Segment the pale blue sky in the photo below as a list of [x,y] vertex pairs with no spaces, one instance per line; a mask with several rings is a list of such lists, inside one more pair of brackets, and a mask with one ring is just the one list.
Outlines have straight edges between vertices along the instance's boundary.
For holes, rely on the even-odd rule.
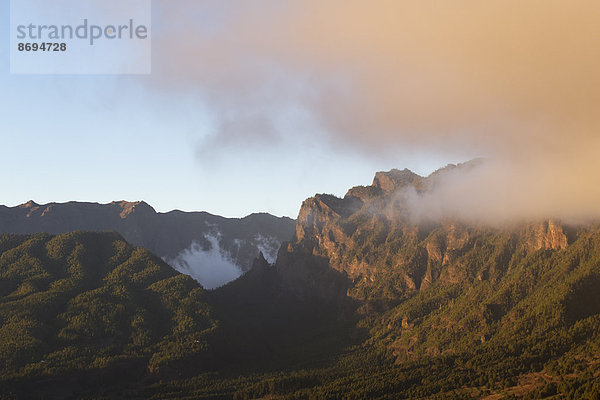
[[[9,2],[0,1],[0,18],[3,27],[0,42],[0,179],[0,204],[13,206],[32,199],[39,203],[74,201],[109,202],[115,200],[145,200],[159,211],[180,210],[202,210],[226,216],[240,216],[263,211],[295,218],[302,201],[315,193],[327,192],[342,196],[350,186],[370,183],[375,171],[408,167],[424,175],[449,162],[462,161],[450,157],[405,153],[396,157],[364,153],[350,147],[343,148],[321,136],[318,130],[308,131],[283,118],[283,127],[288,128],[292,139],[264,141],[251,145],[226,142],[220,149],[212,107],[206,107],[201,86],[190,91],[174,89],[155,76],[61,75],[10,75],[8,41]],[[152,19],[155,38],[169,27],[155,14]],[[207,152],[203,145],[208,136],[216,143]],[[153,58],[162,57],[161,48],[153,48]]]

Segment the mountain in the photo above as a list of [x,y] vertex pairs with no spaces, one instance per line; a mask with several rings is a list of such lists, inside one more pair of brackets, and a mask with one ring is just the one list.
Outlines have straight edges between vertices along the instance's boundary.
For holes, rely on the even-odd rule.
[[122,394],[127,389],[157,377],[178,376],[184,371],[201,369],[210,357],[210,339],[218,330],[218,325],[206,300],[206,292],[191,278],[175,271],[161,260],[144,249],[130,245],[117,233],[75,232],[54,236],[48,234],[22,235],[0,235],[0,363],[2,371],[0,385],[2,398],[75,398],[89,394],[111,396],[112,390]]
[[[233,279],[249,269],[255,257],[261,252],[273,262],[281,243],[290,239],[293,235],[294,221],[286,217],[280,218],[265,213],[253,214],[243,218],[226,218],[203,212],[189,212],[173,211],[166,213],[157,213],[151,206],[144,202],[127,202],[123,201],[106,204],[71,202],[40,205],[30,201],[17,207],[0,206],[0,233],[32,234],[42,232],[58,234],[79,230],[92,231],[116,231],[132,244],[144,247],[164,259],[181,271],[194,275],[194,263],[207,264],[222,264],[224,268],[234,269],[233,277],[224,277],[225,281]],[[212,250],[214,256],[206,258],[206,253]]]
[[[378,399],[417,398],[424,399],[521,398],[600,399],[600,223],[592,221],[576,224],[554,219],[506,222],[494,225],[452,218],[414,217],[410,206],[451,177],[478,167],[479,161],[445,167],[425,178],[404,169],[376,173],[372,185],[353,188],[342,198],[319,193],[302,204],[291,241],[282,245],[274,265],[259,254],[244,276],[208,293],[191,280],[174,272],[135,286],[145,265],[156,265],[149,269],[163,271],[161,260],[125,244],[96,246],[97,239],[85,240],[87,233],[73,233],[54,238],[45,234],[28,237],[6,235],[0,242],[0,284],[7,302],[0,319],[12,328],[0,336],[9,373],[1,385],[18,394],[32,383],[35,388],[74,387],[89,398]],[[107,306],[87,307],[89,295],[70,294],[51,307],[34,290],[53,291],[75,265],[84,265],[94,259],[92,285],[83,294],[102,288],[109,293],[121,293],[113,284],[126,289],[127,297],[103,296],[91,303],[107,301]],[[121,370],[110,367],[132,358],[137,364],[101,394],[92,395],[105,373]],[[160,310],[148,317],[148,345],[136,347],[135,310]],[[126,255],[147,254],[134,268],[120,266],[119,247],[131,249]],[[158,285],[177,291],[175,296],[154,295],[154,287],[165,280],[180,279],[186,284]],[[80,238],[72,251],[57,251],[51,243],[73,236]],[[92,384],[87,392],[66,380],[82,373]],[[97,346],[108,362],[91,360],[90,346]],[[153,325],[153,317],[170,323]],[[59,356],[51,357],[53,349],[63,349]]]
[[[600,390],[598,370],[600,338],[600,224],[571,225],[557,220],[521,221],[494,226],[452,219],[413,219],[403,194],[409,191],[418,195],[429,192],[448,175],[478,167],[478,161],[456,166],[452,165],[423,178],[405,169],[377,173],[372,185],[352,188],[343,198],[323,194],[307,199],[301,207],[293,240],[281,249],[275,266],[255,270],[212,294],[216,309],[230,314],[243,307],[244,316],[257,316],[252,347],[267,346],[269,353],[296,364],[295,374],[266,374],[262,382],[271,382],[268,387],[261,383],[241,391],[240,398],[252,398],[272,394],[297,398],[467,398],[493,396],[489,398],[537,398],[555,395],[559,398],[599,398]],[[326,362],[320,365],[311,364],[317,354]],[[236,322],[229,322],[232,330],[239,329],[240,314]],[[286,335],[284,339],[270,337],[270,332]],[[291,325],[290,318],[295,322],[293,332],[282,329]],[[302,351],[289,354],[291,345]],[[292,318],[281,309],[294,310]]]
[[294,240],[286,247],[289,254],[307,254],[327,260],[328,266],[344,274],[353,281],[351,297],[362,300],[401,299],[426,289],[439,280],[445,283],[456,283],[474,274],[471,270],[481,268],[477,273],[481,277],[497,278],[508,259],[501,259],[494,264],[476,265],[465,259],[468,255],[477,253],[489,236],[502,237],[505,247],[496,250],[501,253],[512,256],[523,256],[543,249],[562,250],[578,235],[578,227],[568,226],[554,220],[536,221],[508,224],[498,227],[467,223],[453,218],[414,220],[401,194],[410,188],[419,194],[431,190],[448,171],[467,170],[476,167],[477,163],[467,163],[456,166],[452,165],[435,172],[427,178],[421,177],[408,170],[395,170],[377,173],[371,186],[353,187],[342,199],[329,195],[317,195],[304,201],[300,210]]

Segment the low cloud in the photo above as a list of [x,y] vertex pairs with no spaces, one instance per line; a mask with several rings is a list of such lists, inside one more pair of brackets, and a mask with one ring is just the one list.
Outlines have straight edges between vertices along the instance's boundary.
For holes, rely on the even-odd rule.
[[218,237],[213,235],[205,235],[211,246],[207,251],[197,242],[193,242],[190,247],[184,250],[175,258],[167,261],[174,269],[182,273],[189,275],[201,284],[205,289],[214,289],[236,279],[242,275],[241,269],[235,264],[227,253],[220,248],[219,244]]
[[[377,157],[394,158],[395,154],[435,154],[448,158],[485,156],[494,162],[466,182],[458,181],[437,192],[449,200],[439,206],[485,218],[547,215],[598,215],[599,193],[594,182],[599,179],[600,95],[600,23],[600,2],[593,0],[572,1],[560,0],[522,2],[517,0],[463,1],[452,2],[379,0],[371,3],[360,0],[229,1],[156,0],[154,77],[148,82],[155,88],[198,94],[214,119],[213,134],[202,142],[200,154],[214,154],[237,147],[286,145],[302,136],[307,141]],[[436,208],[434,198],[419,199],[432,210]]]
[[[493,224],[554,218],[573,223],[583,223],[600,218],[600,187],[595,184],[597,171],[600,171],[600,163],[583,153],[580,160],[575,160],[571,163],[553,163],[549,160],[539,160],[526,163],[512,164],[487,160],[471,169],[456,168],[439,176],[437,183],[431,190],[424,193],[418,193],[412,188],[399,191],[396,195],[402,204],[406,205],[412,218],[436,220],[447,218],[457,218],[467,222]],[[589,170],[592,165],[599,169]]]
[[266,261],[271,264],[275,263],[279,249],[281,245],[281,242],[275,238],[270,236],[264,236],[259,234],[254,238],[254,242],[257,248],[263,255]]

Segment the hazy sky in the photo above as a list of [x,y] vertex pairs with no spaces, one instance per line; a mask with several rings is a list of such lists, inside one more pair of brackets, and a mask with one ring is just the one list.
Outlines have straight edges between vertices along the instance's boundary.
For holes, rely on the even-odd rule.
[[[493,176],[478,179],[477,186],[487,194],[480,199],[495,198],[497,187],[510,186],[508,204],[516,204],[528,182],[535,181],[533,199],[555,198],[566,187],[579,202],[561,198],[561,207],[597,207],[600,194],[586,182],[598,180],[600,73],[600,3],[596,1],[510,0],[471,1],[327,0],[298,0],[220,1],[165,0],[153,2],[153,73],[149,76],[109,76],[9,75],[8,29],[3,30],[0,50],[2,54],[0,178],[3,182],[0,203],[14,205],[33,199],[39,202],[78,200],[105,202],[113,200],[145,200],[159,209],[205,210],[227,216],[241,216],[258,210],[295,217],[303,199],[319,191],[341,195],[351,186],[370,183],[375,171],[407,167],[424,175],[446,164],[484,155],[499,160]],[[8,1],[1,2],[0,15],[8,26]],[[490,187],[480,185],[493,179],[501,179]]]
[[[16,205],[31,199],[40,202],[75,200],[105,202],[122,199],[145,200],[162,212],[174,209],[207,211],[227,216],[242,216],[255,211],[263,211],[296,217],[301,201],[317,192],[344,193],[349,186],[369,183],[376,170],[407,166],[425,172],[446,161],[445,156],[435,160],[422,158],[409,151],[404,154],[382,157],[363,154],[331,143],[320,128],[303,126],[293,118],[278,115],[280,127],[290,135],[285,140],[269,136],[268,128],[245,120],[229,121],[229,133],[224,133],[218,110],[209,104],[216,94],[180,71],[210,62],[210,55],[194,51],[195,43],[208,40],[202,30],[188,29],[186,19],[191,12],[208,25],[215,23],[215,11],[211,2],[177,3],[181,26],[159,12],[161,5],[155,1],[153,19],[155,72],[152,76],[66,75],[13,75],[9,74],[8,39],[9,3],[2,0],[0,8],[2,22],[0,89],[0,118],[2,122],[0,156],[1,204]],[[187,59],[169,59],[177,68],[168,72],[162,64],[170,47],[185,43],[200,59],[186,66]],[[233,75],[244,72],[244,65],[229,65]],[[227,96],[239,89],[234,86],[225,91]],[[241,5],[231,2],[231,12]],[[290,85],[297,84],[290,76]]]

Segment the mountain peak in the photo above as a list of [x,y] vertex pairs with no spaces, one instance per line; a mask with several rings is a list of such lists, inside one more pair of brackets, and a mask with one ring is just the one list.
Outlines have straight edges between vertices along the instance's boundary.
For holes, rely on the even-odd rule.
[[35,201],[32,200],[29,200],[29,201],[25,203],[18,206],[20,208],[30,208],[39,207],[39,203],[38,205]]
[[404,170],[393,169],[386,172],[377,172],[374,178],[372,186],[380,189],[387,194],[406,186],[413,186],[418,187],[424,178],[405,168]]
[[354,197],[361,199],[363,201],[385,194],[392,193],[407,186],[413,186],[416,190],[421,190],[424,185],[425,178],[406,168],[402,170],[394,169],[387,171],[380,171],[375,174],[372,185],[368,186],[356,186],[352,188],[346,193],[345,198]]
[[430,174],[428,178],[432,178],[439,175],[443,175],[445,173],[456,170],[467,172],[484,164],[487,159],[480,157],[479,158],[475,158],[465,162],[456,164],[451,164],[453,163],[448,164],[444,167],[438,169]]
[[257,268],[264,268],[270,266],[270,265],[264,256],[262,251],[259,251],[258,255],[256,257],[253,262],[252,269]]
[[120,216],[122,219],[126,218],[130,215],[135,213],[137,214],[141,213],[148,214],[155,214],[156,212],[154,208],[144,201],[140,201],[130,202],[122,200],[123,201],[114,201],[109,204],[115,205],[121,208]]

